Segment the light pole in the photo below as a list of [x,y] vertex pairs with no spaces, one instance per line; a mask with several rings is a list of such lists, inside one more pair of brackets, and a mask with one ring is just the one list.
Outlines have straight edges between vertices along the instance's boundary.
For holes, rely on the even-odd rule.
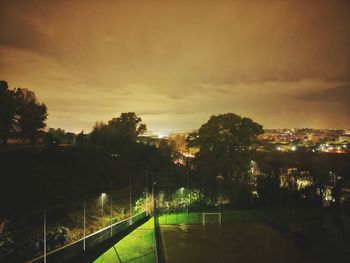
[[46,237],[46,196],[45,198],[44,205],[44,209],[43,213],[44,211],[43,220],[43,230],[44,234],[43,232],[44,238],[43,236],[44,240],[43,246],[44,252],[44,263],[48,262],[47,261],[47,245],[46,240],[47,242]]
[[189,188],[189,168],[187,168],[187,192],[188,190],[187,199],[188,197],[187,204],[187,215],[189,211],[189,207],[191,200],[191,192]]
[[[154,196],[155,192],[154,190],[156,183],[157,182],[153,182],[152,188],[152,192],[153,204],[153,213],[155,214],[156,203],[155,194]],[[156,217],[155,215],[155,219],[156,221]]]
[[129,201],[130,217],[129,223],[131,226],[132,222],[132,214],[133,216],[132,207],[132,195],[131,180],[131,175],[129,175]]
[[103,203],[104,196],[107,194],[103,193],[101,195],[101,201],[102,207],[101,205],[102,209],[102,228],[104,226],[103,221],[104,212]]
[[186,164],[187,180],[187,203],[186,201],[187,205],[187,222],[189,225],[189,207],[191,204],[191,192],[189,188],[189,182],[190,178],[189,180],[190,167],[189,160],[191,159],[187,158],[186,159]]
[[[181,205],[182,207],[183,199],[184,189],[186,188],[182,187],[180,188],[181,198]],[[188,205],[187,207],[187,213],[188,211]]]
[[145,193],[146,197],[146,203],[145,201],[146,205],[146,216],[148,216],[148,169],[146,172],[146,195]]
[[84,193],[83,208],[83,251],[85,251],[86,247],[86,189],[84,189]]
[[110,203],[110,217],[111,233],[111,237],[113,234],[113,226],[112,228],[113,222],[113,184],[111,181],[111,188]]

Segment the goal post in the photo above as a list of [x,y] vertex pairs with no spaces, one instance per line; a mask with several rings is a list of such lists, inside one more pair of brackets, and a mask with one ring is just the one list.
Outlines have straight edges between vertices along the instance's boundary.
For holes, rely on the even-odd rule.
[[213,213],[202,213],[202,223],[204,227],[206,223],[207,224],[210,223],[212,224],[217,223],[221,225],[222,221],[222,217],[221,213],[215,213],[211,212]]

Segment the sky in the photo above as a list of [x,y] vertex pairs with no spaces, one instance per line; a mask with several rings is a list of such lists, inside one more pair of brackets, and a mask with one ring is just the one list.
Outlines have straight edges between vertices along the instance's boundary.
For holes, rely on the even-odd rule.
[[268,128],[350,128],[350,1],[294,1],[190,1],[81,1],[10,1],[0,0],[0,79],[6,80],[11,88],[19,87],[34,90],[39,101],[47,105],[49,114],[47,127],[62,128],[68,131],[90,131],[96,121],[107,121],[123,112],[133,111],[142,118],[149,130],[159,133],[197,129],[214,114],[231,112],[250,118]]

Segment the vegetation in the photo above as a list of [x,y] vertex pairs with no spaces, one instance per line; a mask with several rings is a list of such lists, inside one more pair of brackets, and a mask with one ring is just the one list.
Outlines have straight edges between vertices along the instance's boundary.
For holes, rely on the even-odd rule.
[[44,127],[46,127],[47,111],[46,105],[38,102],[36,98],[35,93],[27,89],[18,88],[13,90],[9,90],[8,85],[6,81],[0,81],[0,135],[3,141],[3,144],[6,144],[10,133],[20,134],[24,138],[29,139],[33,144]]
[[138,137],[144,133],[145,133],[147,129],[145,124],[142,123],[142,119],[133,112],[126,113],[121,113],[120,117],[114,118],[107,123],[109,124],[105,124],[102,122],[97,122],[93,128],[93,130],[90,135],[90,140],[91,142],[101,146],[106,149],[112,150],[114,151],[133,143],[135,143]]
[[7,142],[8,137],[13,126],[14,113],[15,109],[13,95],[13,91],[9,90],[8,87],[8,83],[5,81],[1,80],[0,83],[0,136],[3,141],[3,144],[6,144]]
[[[27,148],[0,152],[1,181],[6,183],[6,188],[0,192],[0,202],[1,210],[0,221],[1,225],[0,238],[0,261],[16,262],[30,259],[41,254],[43,244],[42,239],[42,222],[44,206],[46,211],[48,229],[47,242],[48,251],[76,240],[82,237],[82,205],[85,193],[85,198],[87,213],[87,234],[91,233],[110,223],[111,219],[110,215],[111,211],[109,202],[113,199],[112,213],[114,222],[130,216],[129,202],[132,203],[133,212],[138,212],[143,207],[145,187],[148,182],[149,192],[153,181],[157,180],[161,176],[170,181],[176,181],[181,169],[173,163],[170,155],[166,154],[155,146],[138,142],[138,137],[146,131],[146,127],[135,113],[124,113],[105,124],[96,125],[90,134],[82,133],[75,137],[61,129],[50,129],[45,133],[44,140],[46,147],[40,149],[34,148]],[[41,108],[34,98],[34,94],[25,90],[18,90],[20,101],[25,101],[21,110],[16,111],[19,115],[15,118],[11,128],[20,127],[21,133],[34,142],[38,133],[41,129],[36,121],[29,121],[29,126],[27,116],[40,116],[31,111],[37,104],[39,113]],[[60,144],[76,139],[76,143],[68,147],[56,147]],[[107,205],[101,211],[101,193],[107,193],[105,200]],[[129,194],[129,183],[133,187]],[[118,197],[118,193],[124,194]]]
[[[163,211],[172,212],[189,209],[191,213],[170,215],[166,220],[189,221],[198,219],[195,211],[264,207],[273,211],[277,215],[276,208],[286,211],[308,207],[323,214],[323,200],[331,181],[333,198],[331,212],[327,211],[327,218],[333,218],[335,226],[329,232],[342,230],[348,217],[342,211],[349,212],[349,202],[341,198],[341,190],[349,181],[349,155],[334,156],[318,153],[284,153],[256,152],[257,136],[263,132],[261,125],[248,118],[244,118],[232,113],[213,116],[196,131],[186,137],[187,147],[194,147],[199,149],[194,158],[182,155],[173,141],[165,139],[154,141],[145,139],[146,126],[134,112],[122,113],[106,123],[97,122],[90,133],[73,134],[60,129],[49,129],[45,132],[47,113],[46,104],[39,103],[32,91],[19,88],[10,90],[6,81],[0,81],[0,136],[4,145],[12,135],[27,140],[34,144],[41,138],[44,143],[40,149],[31,147],[10,150],[4,146],[0,152],[0,181],[6,186],[0,193],[0,262],[19,262],[39,255],[42,250],[42,222],[44,207],[46,212],[48,225],[47,245],[50,250],[79,239],[82,235],[83,199],[86,203],[88,234],[93,232],[110,223],[128,217],[131,213],[143,210],[145,202],[145,188],[151,191],[152,183],[156,181],[159,206]],[[291,167],[308,172],[314,183],[302,189],[298,188],[296,181],[289,178],[285,186],[281,187],[281,170]],[[268,222],[279,227],[287,217],[276,217],[276,222]],[[105,201],[107,205],[102,208],[101,193],[107,193]],[[120,250],[129,251],[130,259],[138,257],[125,247]],[[150,243],[150,231],[144,240]],[[259,176],[253,173],[254,169],[259,169]],[[307,235],[307,229],[298,231]],[[66,143],[70,147],[57,147]],[[135,240],[144,239],[141,234]],[[323,224],[316,231],[322,231]],[[300,227],[295,223],[294,228]]]
[[234,199],[233,193],[239,192],[237,197],[243,199],[249,198],[248,177],[248,170],[252,154],[257,144],[256,137],[263,132],[262,126],[254,122],[248,118],[243,118],[232,113],[228,113],[215,116],[211,116],[209,120],[199,128],[198,132],[193,132],[188,136],[187,141],[189,147],[198,147],[199,151],[196,156],[195,162],[196,166],[196,172],[200,174],[201,181],[200,186],[208,197],[213,198],[218,195],[218,189],[213,189],[213,185],[218,185],[217,181],[221,181],[222,189],[220,189],[233,199]]

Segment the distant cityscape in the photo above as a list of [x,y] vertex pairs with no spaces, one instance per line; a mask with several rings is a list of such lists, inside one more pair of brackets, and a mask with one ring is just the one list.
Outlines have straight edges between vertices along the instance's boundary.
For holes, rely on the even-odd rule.
[[[299,151],[308,152],[320,152],[341,154],[350,152],[350,129],[320,129],[302,128],[300,129],[265,129],[263,134],[258,137],[260,144],[257,151],[268,151],[291,152]],[[186,149],[186,144],[185,139],[190,132],[186,131],[178,132],[169,133],[169,135],[162,137],[154,133],[151,133],[144,137],[144,141],[152,142],[156,144],[161,138],[176,142],[176,146],[179,151],[188,154],[194,153],[190,149]]]
[[318,152],[341,153],[345,153],[349,152],[350,134],[350,130],[321,129],[266,129],[264,134],[260,135],[259,138],[262,144],[259,150],[274,150],[283,152],[294,151]]
[[[263,134],[258,136],[258,140],[260,144],[257,149],[259,151],[276,152],[317,152],[343,154],[350,153],[350,129],[319,129],[304,128],[300,129],[265,129]],[[161,140],[166,140],[174,145],[177,151],[186,156],[193,157],[198,149],[188,149],[186,143],[186,138],[191,131],[182,131],[178,132],[171,132],[167,135],[160,135],[154,132],[149,132],[144,135],[139,137],[137,141],[158,146]],[[44,132],[38,137],[37,146],[49,143],[56,143],[63,146],[72,145],[76,144],[77,136],[88,136],[83,133],[78,134],[66,132],[62,129],[55,129],[51,128]],[[29,141],[15,135],[9,138],[8,144],[19,145],[28,144]]]

